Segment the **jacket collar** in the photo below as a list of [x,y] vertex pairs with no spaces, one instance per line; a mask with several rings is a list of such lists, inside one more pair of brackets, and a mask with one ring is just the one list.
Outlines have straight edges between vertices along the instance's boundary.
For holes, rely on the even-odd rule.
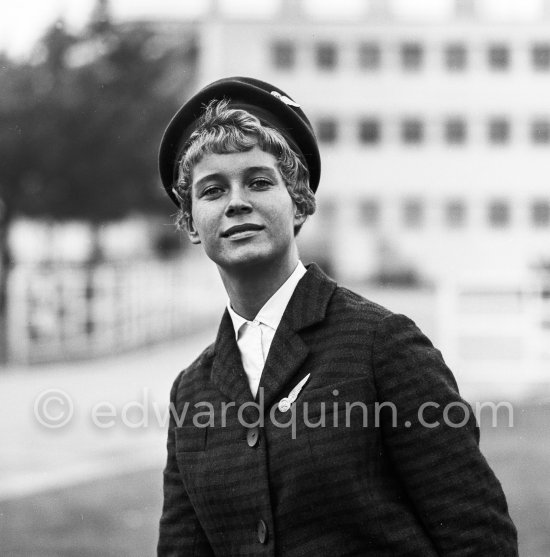
[[[287,280],[280,287],[268,300],[253,319],[276,331],[282,319],[285,310],[296,287],[307,271],[300,260]],[[231,317],[237,341],[239,337],[239,332],[242,326],[249,321],[234,311],[231,306],[230,300],[228,300],[227,309]]]
[[[268,409],[303,364],[309,352],[309,348],[299,335],[300,331],[323,320],[330,299],[336,287],[336,283],[324,274],[317,265],[312,263],[308,266],[308,270],[298,284],[288,304],[273,340],[260,382],[259,394],[263,390],[263,400],[264,408]],[[253,400],[246,375],[244,371],[231,319],[226,308],[222,318],[215,343],[215,351],[211,374],[212,383],[228,398],[236,403],[237,407]]]

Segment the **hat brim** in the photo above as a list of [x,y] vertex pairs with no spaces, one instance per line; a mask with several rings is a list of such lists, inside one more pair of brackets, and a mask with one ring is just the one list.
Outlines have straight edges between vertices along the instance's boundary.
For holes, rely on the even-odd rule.
[[290,98],[280,89],[265,82],[251,78],[233,77],[217,81],[203,88],[180,108],[168,125],[161,141],[159,153],[159,171],[164,188],[171,199],[179,207],[180,203],[173,190],[177,176],[177,167],[187,143],[206,107],[213,100],[228,99],[230,108],[243,109],[257,117],[262,124],[278,130],[297,154],[301,156],[308,169],[310,177],[310,188],[316,192],[320,178],[320,156],[317,143],[313,129],[305,114],[298,105],[287,104]]

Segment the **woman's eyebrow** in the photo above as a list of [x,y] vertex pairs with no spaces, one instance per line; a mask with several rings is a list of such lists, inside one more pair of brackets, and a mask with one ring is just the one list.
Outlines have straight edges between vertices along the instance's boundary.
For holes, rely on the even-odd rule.
[[213,172],[215,173],[208,174],[200,178],[199,180],[194,183],[195,188],[198,189],[202,187],[212,180],[218,180],[222,179],[222,174],[217,172]]
[[260,172],[268,173],[269,174],[273,177],[277,176],[274,168],[266,166],[254,166],[252,167],[248,167],[246,170],[246,174],[250,174]]

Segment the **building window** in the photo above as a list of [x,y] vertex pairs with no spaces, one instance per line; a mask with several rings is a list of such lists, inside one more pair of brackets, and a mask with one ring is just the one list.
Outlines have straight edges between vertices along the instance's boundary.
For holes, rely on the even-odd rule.
[[531,216],[533,225],[539,227],[545,227],[550,226],[550,201],[546,200],[537,200],[532,203],[531,210]]
[[329,70],[334,69],[337,64],[337,50],[335,45],[331,43],[322,43],[317,45],[316,54],[317,65],[320,69]]
[[381,134],[379,121],[372,119],[365,119],[360,121],[359,126],[359,141],[364,144],[374,144],[379,143]]
[[449,70],[454,71],[465,70],[467,63],[467,52],[465,46],[461,44],[451,44],[446,46],[445,53],[445,59],[446,65]]
[[543,119],[538,119],[532,122],[531,135],[532,141],[537,144],[545,144],[550,143],[550,121]]
[[329,118],[320,119],[317,123],[317,135],[320,142],[327,143],[332,143],[336,142],[338,133],[337,124],[336,120]]
[[508,120],[504,118],[494,118],[489,120],[489,127],[488,131],[489,139],[490,143],[497,144],[504,144],[508,142],[510,138],[510,125]]
[[417,70],[421,68],[423,61],[423,51],[422,46],[418,43],[404,43],[401,47],[401,55],[402,65],[404,69],[409,70]]
[[453,118],[448,120],[445,124],[445,138],[448,144],[463,144],[466,140],[466,136],[467,132],[465,120],[457,118]]
[[292,69],[295,64],[295,46],[292,42],[286,41],[277,41],[272,46],[272,58],[274,67],[280,69]]
[[380,67],[381,59],[381,54],[380,49],[378,45],[373,43],[364,43],[359,46],[359,66],[364,69],[370,69],[368,70],[376,69]]
[[401,131],[402,141],[407,144],[412,144],[421,143],[424,138],[424,129],[423,124],[420,120],[416,119],[408,119],[403,122]]
[[550,43],[541,43],[533,45],[532,50],[532,62],[535,69],[540,70],[550,70]]
[[459,200],[451,200],[446,204],[445,211],[445,219],[447,224],[451,227],[458,227],[464,225],[466,217],[466,208],[465,203]]
[[508,47],[504,45],[491,45],[488,52],[489,58],[489,65],[492,69],[497,70],[505,70],[509,68],[510,62],[510,53]]
[[424,215],[424,208],[420,200],[416,199],[410,199],[404,201],[403,208],[403,221],[405,226],[413,228],[415,227],[419,227],[422,223]]
[[361,217],[361,221],[365,224],[369,226],[374,226],[379,222],[380,212],[380,208],[379,203],[375,200],[369,199],[362,202],[360,206]]
[[489,222],[491,226],[500,228],[508,225],[510,220],[510,211],[508,203],[504,201],[499,200],[495,200],[490,203],[488,209],[488,214]]

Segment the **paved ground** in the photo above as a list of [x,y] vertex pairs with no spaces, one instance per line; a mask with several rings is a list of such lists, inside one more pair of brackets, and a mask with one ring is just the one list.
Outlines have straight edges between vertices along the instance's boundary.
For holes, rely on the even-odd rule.
[[[211,331],[175,342],[114,357],[91,361],[44,365],[27,368],[18,367],[0,368],[0,437],[2,444],[0,455],[0,500],[17,497],[104,477],[162,465],[164,459],[167,418],[166,412],[171,384],[178,372],[195,358],[213,338],[215,332]],[[70,417],[69,423],[61,424]]]
[[151,557],[156,554],[159,518],[161,514],[162,498],[162,475],[158,469],[150,469],[116,476],[112,476],[65,488],[52,490],[0,503],[0,556],[5,557]]

